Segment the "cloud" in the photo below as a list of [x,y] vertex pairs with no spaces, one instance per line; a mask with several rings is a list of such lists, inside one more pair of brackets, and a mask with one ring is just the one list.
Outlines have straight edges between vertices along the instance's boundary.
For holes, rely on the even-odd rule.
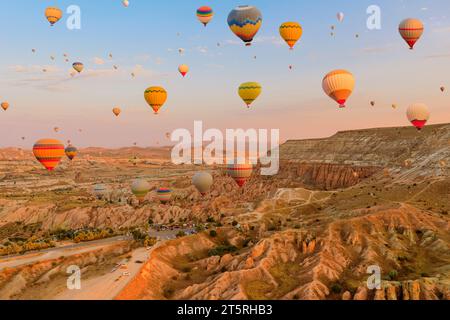
[[102,59],[98,57],[94,57],[93,59],[93,63],[97,65],[104,65],[105,63],[106,62]]

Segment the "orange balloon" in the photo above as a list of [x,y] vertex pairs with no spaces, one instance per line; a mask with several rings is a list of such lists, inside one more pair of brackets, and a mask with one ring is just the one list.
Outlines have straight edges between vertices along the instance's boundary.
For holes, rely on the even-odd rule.
[[52,171],[56,168],[65,154],[65,149],[64,145],[61,141],[53,139],[43,139],[36,142],[33,148],[33,153],[36,158],[47,170]]

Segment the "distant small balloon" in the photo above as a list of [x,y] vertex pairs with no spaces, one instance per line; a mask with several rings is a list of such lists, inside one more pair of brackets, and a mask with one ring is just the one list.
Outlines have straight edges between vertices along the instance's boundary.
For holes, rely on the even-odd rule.
[[123,0],[122,3],[124,7],[128,7],[129,5],[129,1],[127,0]]
[[3,102],[2,101],[1,106],[4,111],[8,111],[7,110],[10,106],[11,105],[7,102]]
[[445,87],[443,86],[440,88],[441,92],[445,92]]

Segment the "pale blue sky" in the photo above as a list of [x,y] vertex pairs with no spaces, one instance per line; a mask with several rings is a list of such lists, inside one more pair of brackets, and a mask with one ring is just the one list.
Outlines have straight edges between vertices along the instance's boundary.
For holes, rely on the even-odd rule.
[[[130,145],[136,141],[143,147],[165,142],[164,133],[177,128],[192,128],[194,120],[203,120],[206,127],[229,128],[279,128],[283,139],[327,136],[341,130],[371,127],[408,125],[404,112],[409,103],[426,102],[432,111],[431,123],[450,122],[450,95],[438,92],[441,85],[450,86],[450,2],[446,0],[396,0],[372,1],[326,0],[310,1],[288,0],[256,0],[248,2],[221,0],[199,1],[182,0],[164,1],[131,0],[128,8],[123,7],[120,0],[97,0],[45,1],[15,0],[2,3],[0,13],[0,40],[2,44],[0,55],[0,101],[8,100],[11,106],[8,112],[0,112],[0,147],[11,146],[29,147],[40,137],[55,137],[65,140],[70,139],[79,146],[101,146],[114,147]],[[263,25],[252,47],[245,48],[227,27],[226,18],[231,9],[240,4],[256,5],[264,16]],[[338,110],[334,102],[322,93],[321,80],[327,72],[336,68],[345,68],[355,74],[357,86],[346,110]],[[67,15],[52,29],[44,17],[45,7],[55,5],[65,10],[71,3],[81,7],[82,30],[69,31],[65,26]],[[413,53],[409,50],[397,32],[399,21],[409,17],[421,18],[427,30]],[[304,29],[304,36],[292,53],[280,39],[277,28],[284,21],[299,21]],[[153,85],[162,85],[168,90],[169,98],[160,116],[155,117],[143,98],[144,89]],[[235,91],[241,82],[259,81],[264,91],[251,110],[247,110]],[[366,28],[366,8],[372,4],[380,5],[382,15],[382,30],[371,31]],[[217,14],[206,29],[196,20],[195,11],[201,5],[211,5]],[[81,61],[87,66],[82,75],[71,80],[69,73],[73,61]],[[185,80],[177,73],[177,66],[183,63],[189,64],[191,71]],[[124,111],[120,118],[113,117],[110,110],[119,105]],[[336,14],[342,10],[346,16],[344,23],[337,23]],[[335,37],[330,36],[330,25],[336,25]],[[62,129],[58,135],[51,130],[56,125]],[[368,107],[371,100],[377,101],[377,108]],[[395,111],[389,107],[395,102],[401,107]],[[178,47],[187,50],[183,56],[178,55]],[[69,54],[70,63],[64,62],[63,53]],[[113,65],[118,65],[119,71],[113,71]],[[131,72],[136,72],[136,78],[131,79]],[[28,137],[25,142],[20,141],[21,136]],[[109,52],[113,54],[113,60],[108,59]]]

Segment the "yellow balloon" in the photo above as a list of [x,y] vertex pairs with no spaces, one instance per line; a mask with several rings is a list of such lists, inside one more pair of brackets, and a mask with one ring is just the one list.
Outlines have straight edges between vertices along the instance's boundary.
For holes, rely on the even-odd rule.
[[262,88],[260,84],[256,82],[246,82],[248,83],[244,83],[240,86],[238,91],[239,95],[242,99],[247,105],[249,108],[253,102],[259,97],[262,91]]
[[279,29],[281,37],[284,39],[289,46],[291,50],[292,50],[297,42],[301,39],[303,32],[302,28],[300,24],[296,22],[286,22],[281,25]]
[[167,92],[164,88],[155,86],[156,87],[150,87],[145,90],[145,92],[144,97],[147,103],[151,106],[155,113],[156,114],[158,114],[160,109],[162,108],[166,101],[168,96]]
[[60,20],[63,14],[63,13],[59,8],[55,7],[47,7],[45,11],[45,15],[48,21],[50,22],[51,26],[52,26]]

